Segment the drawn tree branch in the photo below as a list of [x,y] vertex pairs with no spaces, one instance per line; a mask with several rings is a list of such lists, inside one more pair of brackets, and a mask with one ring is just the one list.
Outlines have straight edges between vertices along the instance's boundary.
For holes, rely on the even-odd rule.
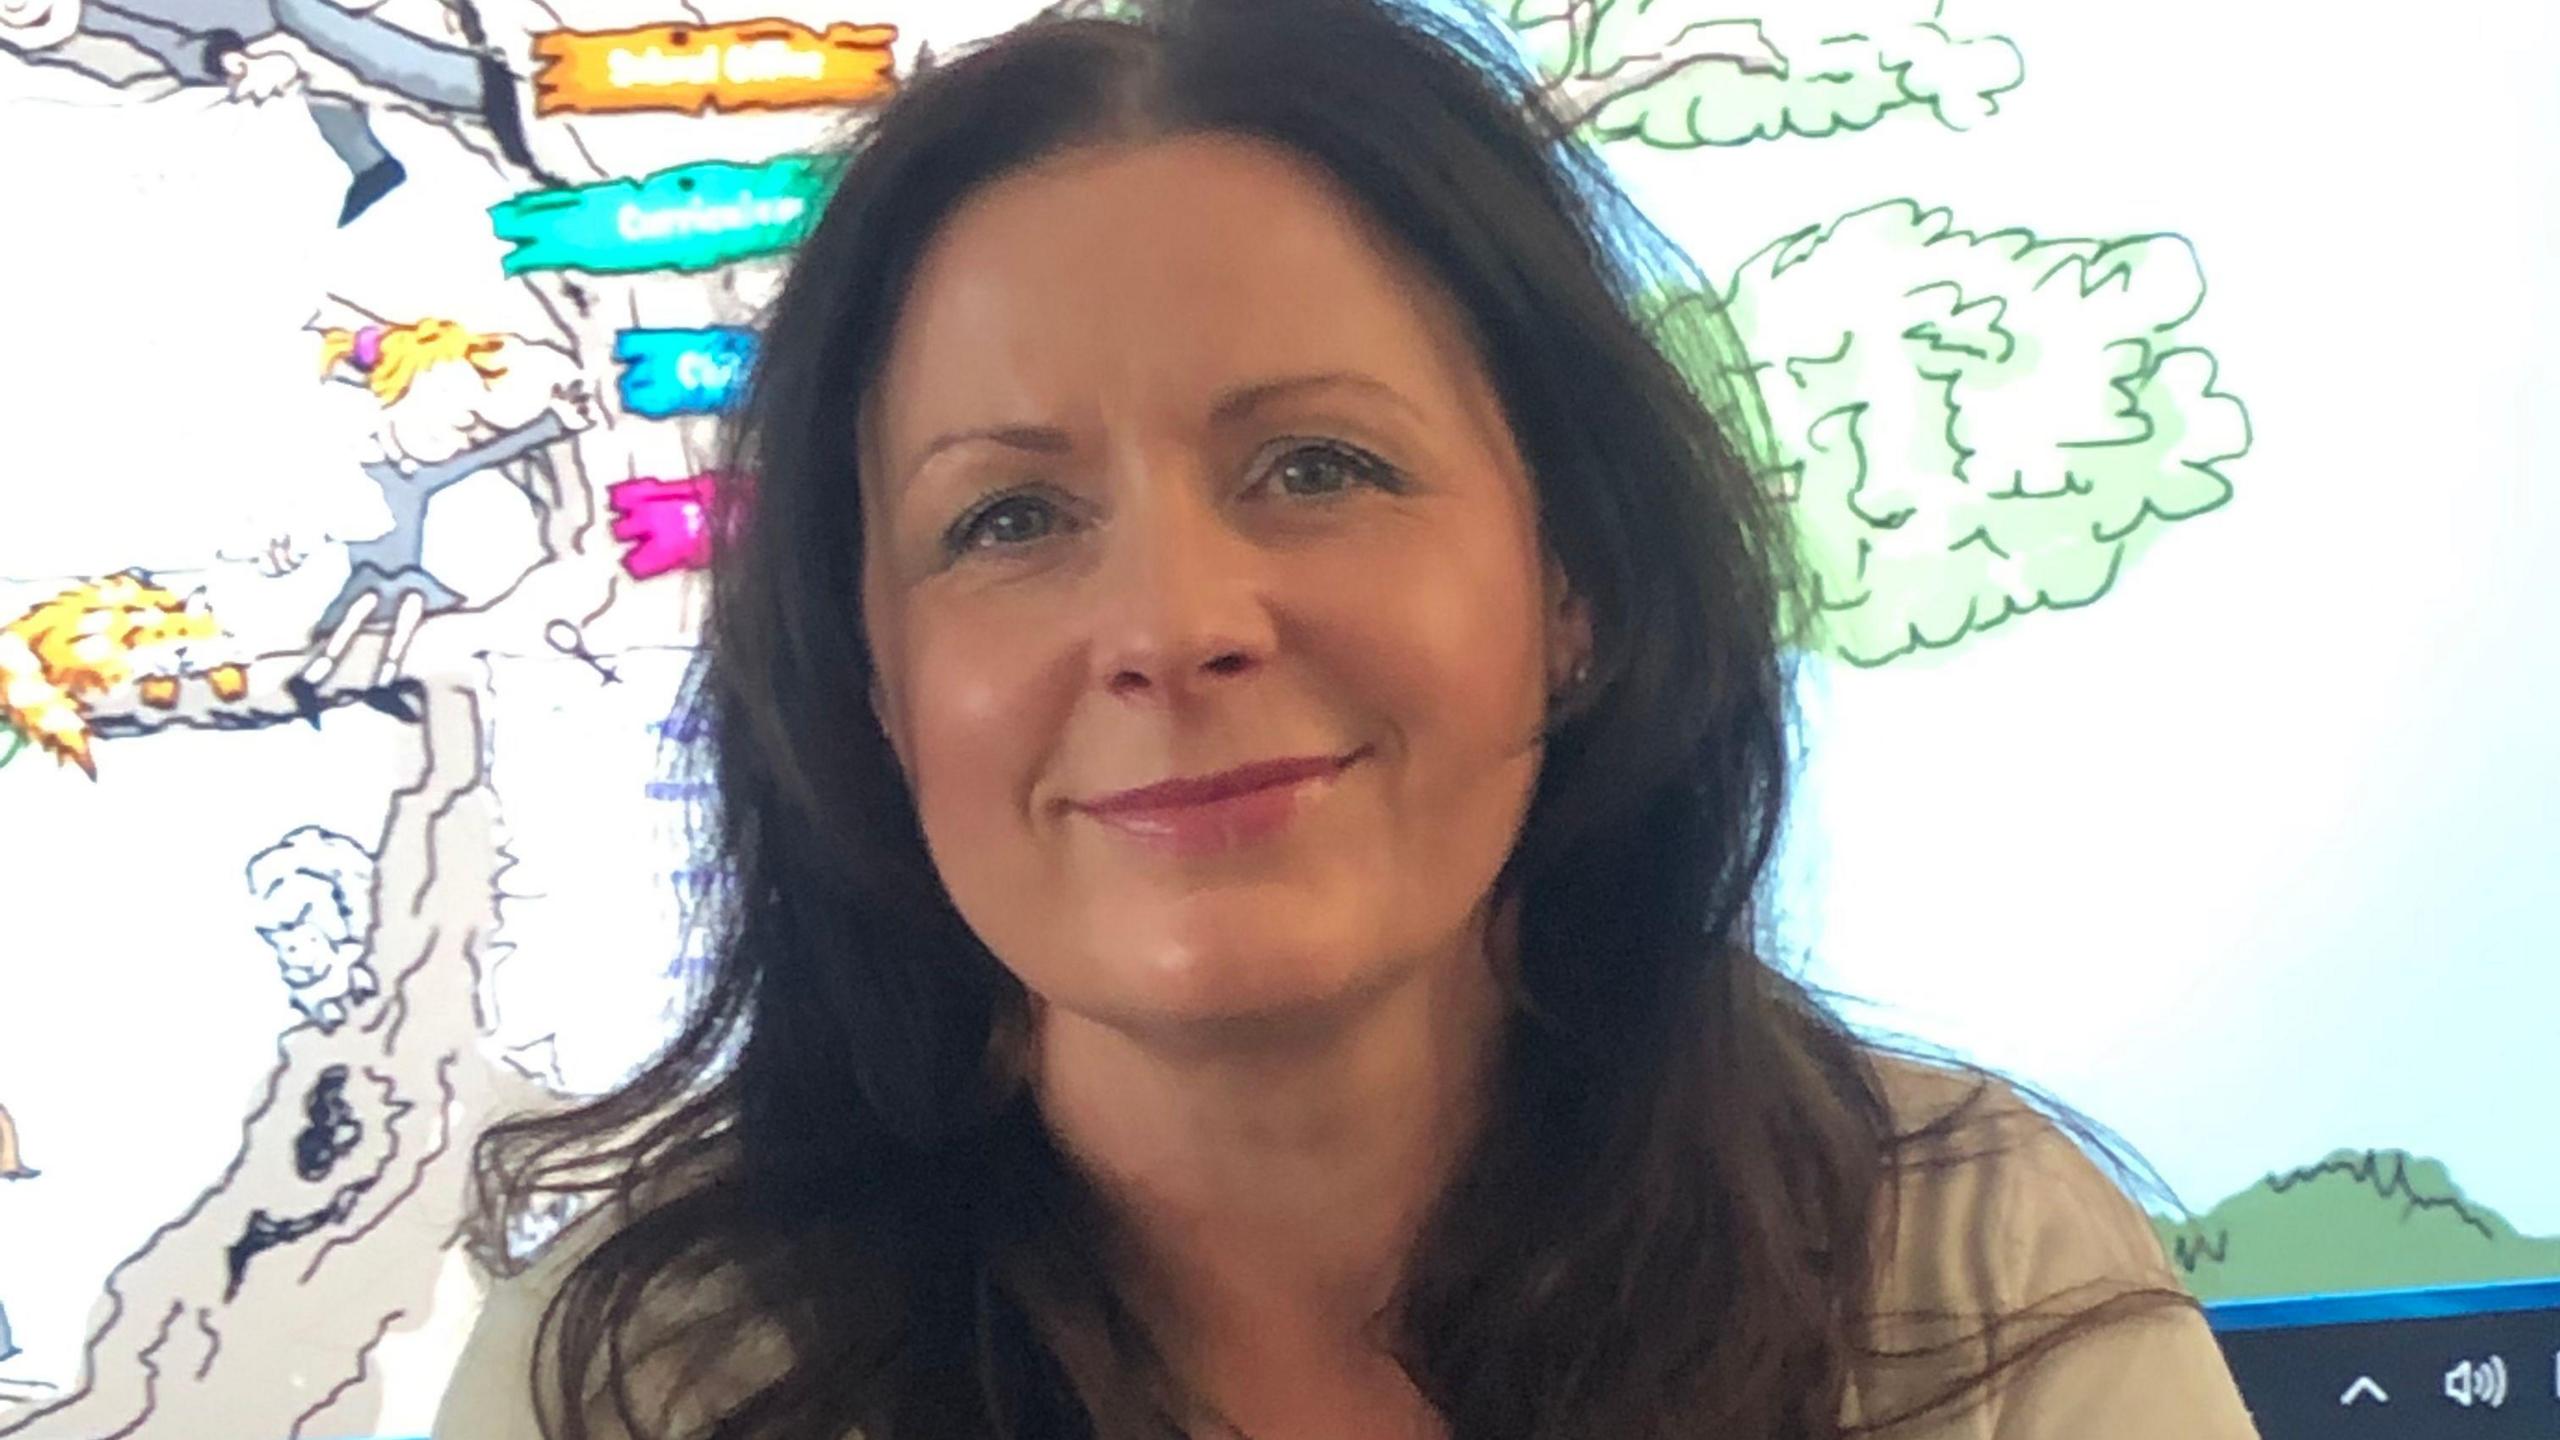
[[1573,128],[1588,128],[1600,139],[1632,138],[1671,150],[1863,130],[1894,109],[1922,108],[1950,128],[1963,129],[1997,112],[1997,96],[2021,83],[2024,73],[2015,45],[1999,36],[1959,37],[1941,23],[1947,0],[1809,0],[1750,13],[1752,6],[1677,0],[1513,0],[1508,20],[1544,82],[1545,99]]

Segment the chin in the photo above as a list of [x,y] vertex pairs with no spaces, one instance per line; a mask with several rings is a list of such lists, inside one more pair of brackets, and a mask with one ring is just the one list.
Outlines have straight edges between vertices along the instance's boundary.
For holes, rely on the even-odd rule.
[[1313,1017],[1353,1002],[1389,979],[1371,941],[1356,940],[1330,926],[1317,933],[1278,914],[1251,920],[1236,916],[1233,923],[1196,923],[1108,940],[1094,948],[1113,974],[1111,1008],[1159,1024],[1212,1023]]

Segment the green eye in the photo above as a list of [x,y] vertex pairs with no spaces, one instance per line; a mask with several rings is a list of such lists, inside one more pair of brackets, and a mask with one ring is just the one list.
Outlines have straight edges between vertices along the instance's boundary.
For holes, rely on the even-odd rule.
[[1399,486],[1399,475],[1386,462],[1363,450],[1337,442],[1301,444],[1283,453],[1270,475],[1283,493],[1304,498],[1322,498],[1365,485],[1393,492]]
[[996,496],[967,512],[946,531],[944,549],[953,556],[974,550],[1012,548],[1045,539],[1057,529],[1060,517],[1055,506],[1039,496],[1018,493]]

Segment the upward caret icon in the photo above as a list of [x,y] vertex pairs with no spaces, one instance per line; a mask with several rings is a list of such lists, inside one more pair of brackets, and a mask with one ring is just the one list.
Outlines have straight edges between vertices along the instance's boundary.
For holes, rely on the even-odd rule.
[[2378,1404],[2388,1404],[2390,1398],[2381,1385],[2370,1376],[2359,1376],[2342,1394],[2339,1402],[2341,1406],[2352,1406],[2360,1401],[2368,1399]]

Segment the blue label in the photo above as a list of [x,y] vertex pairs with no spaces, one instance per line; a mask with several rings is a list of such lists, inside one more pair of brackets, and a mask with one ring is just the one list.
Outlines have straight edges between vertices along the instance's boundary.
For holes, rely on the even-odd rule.
[[719,413],[742,388],[756,349],[754,333],[741,327],[716,326],[696,329],[672,328],[625,329],[617,334],[613,355],[623,368],[618,387],[623,410],[651,419]]

